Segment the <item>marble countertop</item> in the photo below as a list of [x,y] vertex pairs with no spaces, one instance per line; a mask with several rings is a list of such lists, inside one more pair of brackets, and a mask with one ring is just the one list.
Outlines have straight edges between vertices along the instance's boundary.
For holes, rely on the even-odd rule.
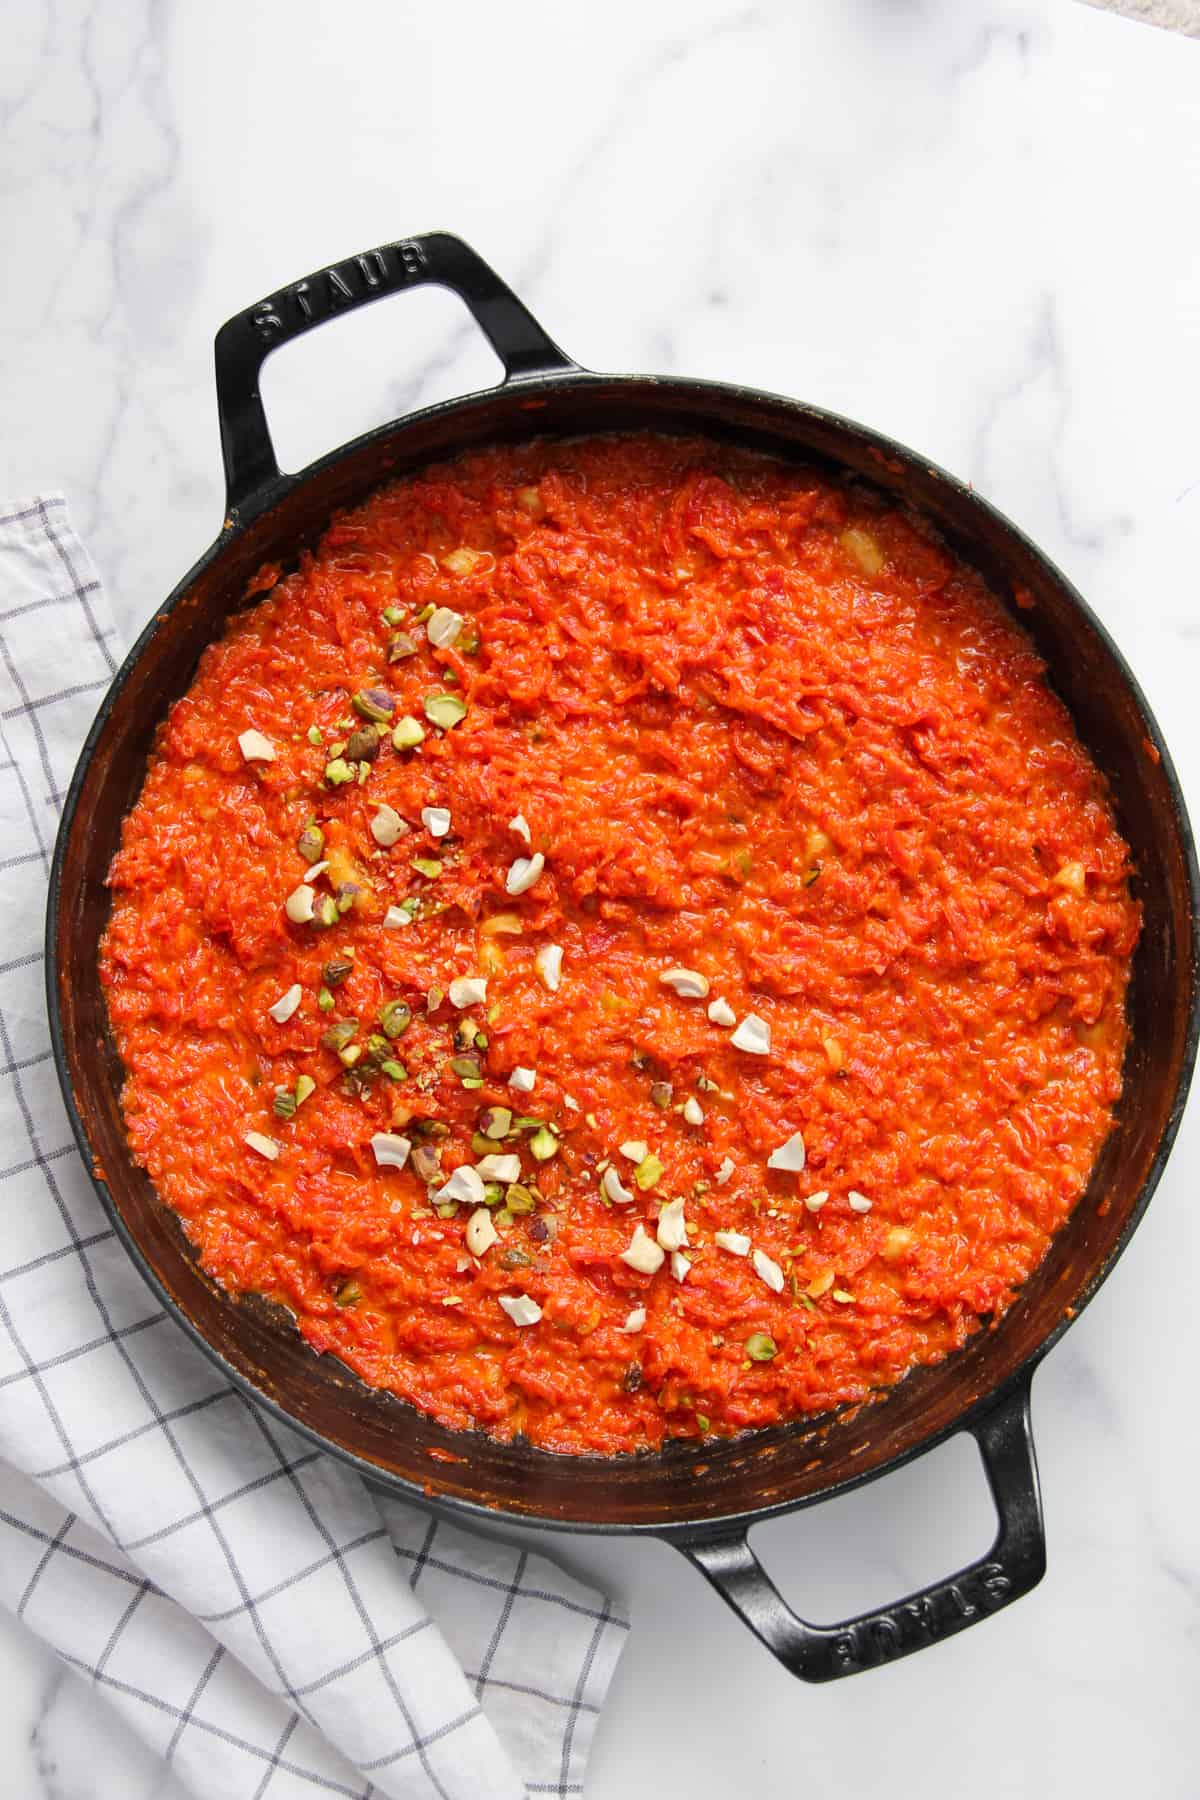
[[[472,240],[575,356],[592,367],[687,372],[777,389],[871,422],[966,477],[1026,528],[1080,585],[1123,646],[1157,711],[1189,793],[1200,796],[1200,454],[1195,427],[1200,363],[1200,46],[1063,0],[662,1],[581,9],[530,0],[520,7],[211,0],[30,0],[7,13],[0,79],[0,218],[7,255],[0,304],[0,493],[62,487],[131,632],[213,536],[223,512],[210,366],[214,326],[252,299],[315,266],[396,235],[441,225]],[[715,1800],[732,1792],[996,1800],[1027,1791],[1182,1800],[1200,1789],[1192,1725],[1200,1666],[1200,1543],[1196,1523],[1200,1131],[1194,1106],[1151,1212],[1109,1285],[1039,1373],[1033,1397],[1049,1531],[1049,1574],[1034,1594],[970,1634],[886,1670],[820,1690],[792,1682],[672,1550],[614,1540],[549,1545],[622,1596],[636,1623],[601,1729],[585,1800]],[[789,1596],[815,1618],[894,1597],[983,1550],[991,1508],[971,1447],[957,1440],[887,1482],[759,1531],[755,1544]],[[341,321],[273,359],[264,386],[284,464],[295,467],[369,424],[493,378],[495,363],[451,297],[426,290]],[[0,1738],[5,1794],[62,1800],[148,1800],[178,1793],[84,1688],[6,1618],[0,1618]]]

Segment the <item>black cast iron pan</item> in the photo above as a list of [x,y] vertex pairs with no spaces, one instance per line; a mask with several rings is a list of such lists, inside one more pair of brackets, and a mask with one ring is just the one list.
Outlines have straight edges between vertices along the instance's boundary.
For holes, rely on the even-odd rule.
[[[565,357],[500,279],[460,239],[434,234],[389,244],[309,275],[232,319],[216,337],[216,376],[229,509],[218,539],[163,604],[121,668],[88,736],[66,801],[52,872],[47,928],[48,999],[58,1070],[80,1149],[125,1246],[164,1303],[233,1380],[333,1453],[412,1498],[463,1518],[540,1524],[569,1531],[655,1533],[687,1554],[779,1658],[800,1677],[817,1682],[889,1661],[975,1622],[1031,1589],[1045,1570],[1045,1546],[1028,1408],[1032,1372],[1113,1267],[1149,1202],[1178,1128],[1197,1039],[1196,859],[1182,794],[1153,716],[1117,649],[1076,591],[1023,534],[957,480],[872,430],[791,400],[720,383],[590,374]],[[629,428],[716,434],[785,458],[805,457],[846,469],[930,517],[991,583],[1037,642],[1083,739],[1109,779],[1122,829],[1134,848],[1145,921],[1130,993],[1131,1039],[1118,1118],[1085,1197],[1008,1313],[945,1363],[913,1373],[885,1398],[844,1417],[626,1459],[566,1458],[445,1429],[312,1351],[279,1319],[225,1294],[201,1272],[178,1225],[127,1151],[119,1104],[122,1070],[108,1029],[96,956],[109,905],[105,879],[125,814],[137,798],[156,726],[265,559],[291,564],[337,508],[360,500],[380,482],[476,444]],[[982,1561],[899,1602],[828,1628],[804,1623],[781,1599],[746,1542],[752,1524],[874,1479],[961,1429],[976,1437],[999,1514],[999,1535]],[[294,476],[279,472],[259,394],[260,365],[272,349],[342,312],[426,282],[451,288],[465,301],[506,368],[499,387],[424,410],[359,438]]]

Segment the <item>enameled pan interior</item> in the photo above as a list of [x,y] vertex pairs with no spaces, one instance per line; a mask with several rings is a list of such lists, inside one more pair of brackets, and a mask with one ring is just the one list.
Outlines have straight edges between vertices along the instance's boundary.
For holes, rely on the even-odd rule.
[[[1107,1272],[1146,1203],[1178,1121],[1194,1048],[1194,871],[1190,838],[1170,765],[1127,670],[1067,585],[1020,534],[958,485],[904,450],[857,427],[786,401],[715,385],[642,379],[567,377],[469,398],[377,432],[321,462],[247,525],[229,528],[160,614],[98,722],[76,779],[51,899],[49,970],[59,1041],[78,1114],[125,1241],[171,1306],[235,1375],[330,1447],[431,1498],[596,1528],[659,1528],[801,1504],[873,1474],[935,1441],[1043,1350]],[[1086,744],[1109,779],[1122,828],[1134,848],[1145,921],[1130,994],[1132,1035],[1118,1120],[1083,1201],[1010,1311],[951,1360],[911,1376],[885,1398],[840,1421],[626,1460],[567,1459],[446,1430],[363,1384],[330,1357],[319,1358],[269,1310],[228,1298],[198,1270],[180,1229],[127,1152],[119,1107],[120,1067],[107,1027],[95,956],[109,906],[104,880],[125,814],[138,793],[155,727],[263,559],[290,561],[318,535],[334,507],[359,499],[382,481],[444,454],[489,441],[617,428],[716,432],[782,456],[814,456],[851,470],[931,517],[1010,605],[1021,590],[1020,622],[1038,643]]]

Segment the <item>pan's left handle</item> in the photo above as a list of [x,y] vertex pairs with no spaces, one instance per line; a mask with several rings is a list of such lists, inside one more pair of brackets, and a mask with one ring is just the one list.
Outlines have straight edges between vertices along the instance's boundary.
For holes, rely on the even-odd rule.
[[429,284],[447,287],[462,298],[503,364],[505,382],[576,370],[578,366],[559,348],[491,267],[459,237],[436,232],[385,244],[315,272],[283,288],[231,318],[218,332],[215,345],[217,397],[227,492],[227,513],[232,517],[255,509],[284,479],[277,462],[260,394],[260,370],[273,349],[333,318],[401,290]]
[[978,1443],[999,1517],[999,1532],[987,1556],[958,1573],[896,1603],[834,1625],[820,1627],[803,1620],[787,1605],[749,1546],[744,1530],[688,1534],[672,1540],[703,1572],[737,1614],[792,1673],[809,1682],[824,1682],[890,1662],[981,1621],[1033,1589],[1045,1572],[1045,1541],[1037,1469],[1029,1416],[1029,1376],[969,1428]]

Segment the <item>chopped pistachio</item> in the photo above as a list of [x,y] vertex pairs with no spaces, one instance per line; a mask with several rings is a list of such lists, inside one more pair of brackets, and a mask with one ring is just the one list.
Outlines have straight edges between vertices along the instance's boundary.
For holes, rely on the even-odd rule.
[[436,609],[434,602],[428,602],[416,613],[416,619],[417,623],[424,623],[432,616]]
[[324,966],[322,972],[324,982],[328,988],[336,988],[346,979],[353,970],[353,961],[343,956],[330,958]]
[[378,688],[365,688],[356,692],[352,698],[352,705],[362,717],[376,723],[386,722],[394,710],[395,703],[392,697],[386,690]]
[[359,893],[358,885],[352,882],[342,882],[338,886],[336,894],[336,909],[339,915],[343,915],[352,909]]
[[542,1125],[534,1133],[529,1140],[529,1150],[537,1161],[544,1162],[555,1156],[559,1148],[557,1138],[546,1126]]
[[755,1332],[746,1340],[745,1347],[746,1354],[753,1362],[770,1362],[777,1354],[777,1345],[771,1336],[762,1332]]
[[410,865],[416,872],[431,880],[439,878],[443,869],[442,863],[435,858],[414,858]]
[[313,917],[313,923],[322,928],[328,928],[337,922],[339,917],[339,908],[333,897],[329,895],[319,896],[314,902]]
[[310,745],[314,747],[320,747],[323,743],[323,734],[318,726],[314,725],[307,730],[307,740]]
[[387,659],[390,664],[406,659],[418,653],[418,644],[411,636],[403,632],[395,632],[389,637],[387,649]]
[[305,827],[297,841],[297,851],[306,864],[312,864],[318,862],[322,855],[324,847],[324,835],[321,828],[312,823]]
[[403,1035],[411,1023],[412,1017],[411,1007],[403,1000],[386,1002],[380,1010],[379,1019],[383,1031],[389,1039],[394,1039]]
[[326,764],[324,774],[326,782],[334,786],[344,784],[355,779],[355,771],[350,767],[349,763],[339,756],[334,758]]
[[710,1428],[710,1419],[705,1415],[697,1412],[695,1416],[695,1421],[698,1428],[702,1433],[707,1433]]
[[478,1079],[481,1073],[481,1066],[477,1056],[455,1056],[451,1061],[450,1066],[453,1073],[463,1079]]
[[482,1135],[492,1141],[502,1139],[512,1127],[513,1117],[511,1110],[503,1107],[493,1107],[485,1110],[479,1117],[479,1128]]
[[333,994],[327,986],[322,986],[318,992],[317,1001],[318,1008],[324,1012],[331,1011],[335,1003]]
[[532,1266],[534,1260],[528,1253],[516,1246],[510,1246],[505,1249],[500,1258],[501,1266],[507,1269]]
[[652,1103],[659,1108],[664,1110],[670,1105],[673,1092],[672,1084],[664,1081],[656,1081],[651,1087],[649,1096]]
[[276,1090],[273,1100],[273,1110],[276,1116],[282,1119],[290,1119],[295,1115],[297,1104],[295,1096],[290,1090],[282,1088]]
[[351,1279],[342,1283],[334,1296],[336,1305],[341,1309],[355,1304],[363,1298],[360,1284],[355,1280]]
[[343,759],[348,763],[368,763],[374,761],[378,755],[380,740],[379,728],[374,724],[367,724],[355,730],[346,743]]
[[490,1207],[498,1206],[503,1198],[503,1185],[495,1181],[485,1183],[484,1190],[484,1204]]
[[634,1171],[634,1179],[638,1187],[644,1191],[655,1187],[661,1179],[664,1172],[664,1166],[656,1154],[651,1153],[640,1162]]
[[426,1002],[427,1012],[432,1013],[440,1007],[444,998],[443,990],[439,987],[435,986],[429,989],[426,996]]
[[337,1053],[341,1052],[353,1039],[358,1029],[358,1021],[353,1019],[345,1019],[334,1023],[322,1034],[321,1041],[323,1046]]
[[394,605],[390,605],[382,611],[381,618],[383,623],[390,627],[398,626],[404,617],[403,609]]
[[295,1100],[297,1107],[308,1099],[315,1090],[317,1084],[309,1075],[301,1074],[297,1079],[295,1090]]
[[465,1077],[461,1078],[461,1084],[465,1090],[476,1091],[482,1088],[484,1084],[482,1077]]
[[460,698],[449,694],[441,693],[428,696],[424,702],[424,712],[430,722],[444,730],[448,731],[461,722],[467,714],[467,706]]
[[533,1213],[536,1203],[534,1197],[529,1188],[519,1183],[512,1183],[507,1187],[504,1198],[507,1209],[514,1215],[523,1215]]
[[363,1056],[363,1046],[350,1045],[338,1052],[339,1058],[345,1067],[353,1068]]
[[381,1072],[393,1081],[402,1081],[407,1079],[407,1070],[404,1065],[392,1059],[388,1058],[380,1062]]
[[422,1144],[414,1147],[411,1154],[411,1166],[415,1174],[427,1184],[439,1180],[441,1176],[440,1162],[441,1152],[436,1145]]

